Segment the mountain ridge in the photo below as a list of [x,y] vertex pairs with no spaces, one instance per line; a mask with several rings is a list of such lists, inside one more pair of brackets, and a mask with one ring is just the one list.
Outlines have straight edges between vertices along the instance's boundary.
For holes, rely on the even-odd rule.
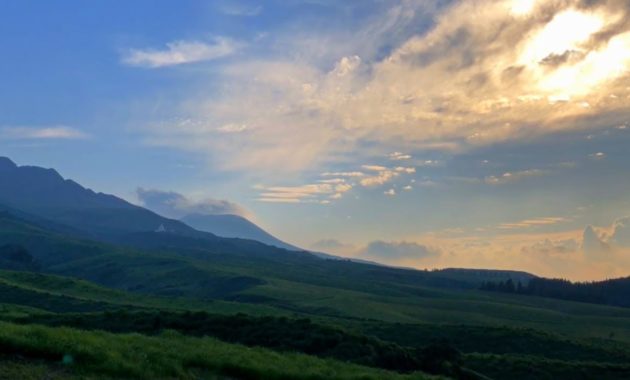
[[185,216],[179,220],[200,231],[209,232],[221,237],[248,239],[258,241],[265,244],[293,251],[303,251],[300,248],[282,241],[247,219],[241,216],[232,214],[206,214],[194,213]]

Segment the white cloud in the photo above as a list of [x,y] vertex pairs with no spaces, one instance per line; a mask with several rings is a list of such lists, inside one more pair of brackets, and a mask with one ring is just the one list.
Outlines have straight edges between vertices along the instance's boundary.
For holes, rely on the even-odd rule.
[[397,167],[393,169],[397,172],[403,173],[410,174],[416,173],[416,169],[412,167]]
[[325,180],[315,184],[311,184],[296,186],[283,186],[261,187],[257,188],[261,191],[257,200],[262,202],[279,203],[312,203],[329,204],[331,199],[340,199],[344,194],[352,189],[354,185],[341,181],[334,180],[334,181]]
[[601,160],[605,158],[606,158],[606,154],[602,152],[596,152],[598,153],[589,154],[589,158],[593,159],[594,160]]
[[371,187],[380,186],[392,181],[395,177],[399,176],[399,173],[389,170],[382,170],[378,174],[374,176],[366,177],[360,180],[360,184],[365,187]]
[[219,200],[210,198],[200,199],[191,199],[177,192],[138,188],[136,192],[138,198],[143,205],[149,209],[164,216],[172,218],[181,218],[187,215],[196,213],[217,215],[224,214],[231,214],[249,217],[249,213],[244,208],[237,204],[226,200]]
[[390,160],[399,161],[404,160],[408,160],[412,158],[412,156],[408,154],[404,154],[400,152],[395,152],[388,155],[388,156]]
[[181,40],[167,43],[166,48],[161,50],[155,49],[130,49],[122,56],[122,62],[127,65],[150,68],[157,68],[204,61],[209,61],[228,56],[233,54],[243,45],[227,37],[216,37],[209,42],[195,41],[187,41]]
[[[361,171],[331,172],[325,172],[321,174],[321,178],[314,183],[296,186],[257,186],[256,189],[260,191],[258,200],[263,202],[286,203],[313,203],[328,204],[333,200],[337,200],[342,198],[344,194],[352,190],[359,185],[363,187],[375,187],[382,186],[395,180],[403,175],[408,175],[416,172],[415,168],[409,167],[402,167],[390,168],[378,165],[362,165],[361,169],[371,174],[366,174]],[[390,196],[396,195],[395,189],[391,188],[383,193]]]
[[376,165],[364,165],[361,167],[365,170],[370,171],[387,171],[388,169],[387,167]]
[[62,126],[38,127],[7,126],[5,127],[0,127],[0,139],[21,140],[43,140],[66,139],[84,139],[90,137],[85,133],[72,127]]

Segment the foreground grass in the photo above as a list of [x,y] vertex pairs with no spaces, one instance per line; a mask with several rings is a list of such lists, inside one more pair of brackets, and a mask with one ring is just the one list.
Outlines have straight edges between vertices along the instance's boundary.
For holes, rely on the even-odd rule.
[[467,364],[473,369],[481,372],[494,379],[507,378],[506,373],[513,380],[555,380],[560,379],[583,380],[609,380],[630,379],[630,363],[620,364],[589,362],[573,362],[560,360],[546,359],[524,355],[467,354],[465,359]]
[[[239,379],[307,379],[311,380],[324,379],[426,379],[431,378],[421,373],[406,375],[297,354],[282,354],[260,348],[251,348],[221,342],[215,339],[186,337],[171,331],[152,337],[135,334],[120,335],[102,332],[89,332],[66,328],[51,328],[40,326],[20,326],[8,323],[0,323],[0,352],[6,356],[21,357],[52,364],[66,363],[68,375],[93,378],[154,379],[193,379],[223,376]],[[33,372],[42,371],[41,363],[27,369]]]

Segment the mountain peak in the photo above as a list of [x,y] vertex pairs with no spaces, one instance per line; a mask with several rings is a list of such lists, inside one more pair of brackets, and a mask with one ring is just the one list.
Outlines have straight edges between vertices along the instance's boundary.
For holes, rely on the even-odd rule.
[[1,171],[5,171],[17,169],[17,165],[11,160],[7,157],[4,157],[0,156],[0,169]]

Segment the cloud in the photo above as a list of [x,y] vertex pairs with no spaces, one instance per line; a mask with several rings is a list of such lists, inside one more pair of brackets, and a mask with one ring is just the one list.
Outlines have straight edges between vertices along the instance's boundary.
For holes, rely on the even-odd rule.
[[383,170],[376,175],[364,178],[360,180],[360,184],[365,187],[371,187],[380,186],[385,184],[391,181],[400,174],[396,172],[391,170]]
[[[346,40],[338,36],[339,30],[299,32],[277,37],[289,48],[231,63],[224,67],[221,78],[222,91],[185,100],[182,112],[215,125],[248,125],[248,132],[238,139],[216,138],[209,130],[194,126],[152,125],[150,143],[175,147],[210,155],[222,168],[280,173],[319,169],[367,144],[384,157],[390,152],[415,151],[427,146],[456,153],[500,143],[530,139],[565,131],[594,129],[626,122],[630,91],[626,84],[630,65],[630,26],[624,22],[628,17],[626,3],[615,0],[592,2],[573,0],[532,3],[532,7],[513,8],[514,1],[479,0],[455,2],[434,14],[428,13],[425,2],[390,3],[388,10],[353,24],[343,35],[357,35]],[[428,30],[409,26],[430,24],[434,25]],[[347,42],[332,49],[330,41]],[[366,35],[372,47],[366,48]]]
[[512,223],[505,223],[498,226],[499,229],[508,230],[521,229],[525,229],[535,227],[547,226],[554,225],[571,221],[572,220],[564,217],[545,217],[543,218],[527,219]]
[[[255,186],[260,192],[257,200],[262,202],[275,203],[311,203],[328,204],[335,200],[341,199],[344,194],[359,186],[364,187],[378,187],[393,181],[402,175],[407,175],[415,173],[416,169],[412,167],[400,167],[390,168],[378,165],[361,165],[361,171],[327,172],[322,173],[316,183],[294,186]],[[392,196],[396,195],[396,190],[392,188],[384,192],[385,195]]]
[[387,171],[388,169],[387,167],[376,165],[364,165],[361,167],[365,170],[370,171]]
[[549,172],[544,170],[538,169],[530,169],[528,170],[519,171],[513,172],[507,172],[499,176],[489,176],[484,179],[484,183],[491,185],[502,185],[519,181],[526,178],[535,177],[546,175]]
[[603,160],[605,157],[606,159],[606,154],[602,152],[596,152],[598,153],[589,154],[589,158],[595,160]]
[[356,171],[354,172],[325,172],[321,174],[324,177],[332,177],[330,176],[339,177],[364,177],[366,173]]
[[[384,166],[374,165],[363,165],[362,169],[366,171],[377,172],[377,174],[363,177],[359,182],[361,186],[366,187],[374,187],[381,186],[392,181],[398,177],[402,174],[412,174],[416,172],[416,169],[412,167],[401,167],[389,168]],[[395,195],[393,194],[389,194],[385,193],[388,195]]]
[[77,139],[84,139],[90,137],[85,133],[75,128],[64,126],[36,127],[15,127],[7,126],[5,127],[0,127],[0,139],[15,140],[43,140],[68,139],[72,140]]
[[533,255],[553,256],[557,255],[562,257],[568,255],[578,252],[580,248],[580,244],[576,239],[556,240],[552,240],[547,238],[547,239],[535,243],[529,246],[524,247],[521,249],[523,254],[530,255],[535,254]]
[[122,63],[132,66],[151,68],[157,68],[213,60],[232,55],[241,47],[241,44],[229,38],[223,37],[215,37],[211,42],[193,41],[187,41],[181,40],[167,43],[166,48],[161,50],[153,49],[130,49],[122,56]]
[[388,156],[390,160],[399,161],[404,160],[408,160],[412,158],[412,156],[408,154],[404,154],[400,152],[395,152],[388,155]]
[[353,185],[340,178],[330,180],[323,180],[318,183],[296,186],[273,186],[269,187],[259,186],[256,188],[261,191],[257,200],[262,202],[273,203],[312,203],[329,204],[331,199],[340,199],[344,194],[352,189]]
[[610,241],[614,244],[626,248],[630,248],[630,217],[624,217],[615,221],[613,225],[613,232]]
[[145,207],[157,213],[167,217],[179,219],[187,215],[195,213],[216,215],[227,214],[238,215],[248,217],[248,212],[240,206],[232,202],[225,200],[218,200],[209,198],[198,200],[193,200],[177,192],[138,188],[136,192],[138,198]]
[[582,247],[583,251],[587,258],[594,260],[600,260],[607,259],[611,253],[611,249],[610,245],[606,242],[604,237],[597,232],[594,227],[589,225],[585,229],[583,235],[583,240]]
[[393,169],[396,171],[396,172],[410,174],[416,173],[416,168],[410,167],[397,167]]
[[380,261],[386,263],[395,263],[403,261],[420,260],[439,257],[442,253],[437,249],[420,244],[411,242],[395,242],[375,241],[370,243],[358,253],[358,256]]

